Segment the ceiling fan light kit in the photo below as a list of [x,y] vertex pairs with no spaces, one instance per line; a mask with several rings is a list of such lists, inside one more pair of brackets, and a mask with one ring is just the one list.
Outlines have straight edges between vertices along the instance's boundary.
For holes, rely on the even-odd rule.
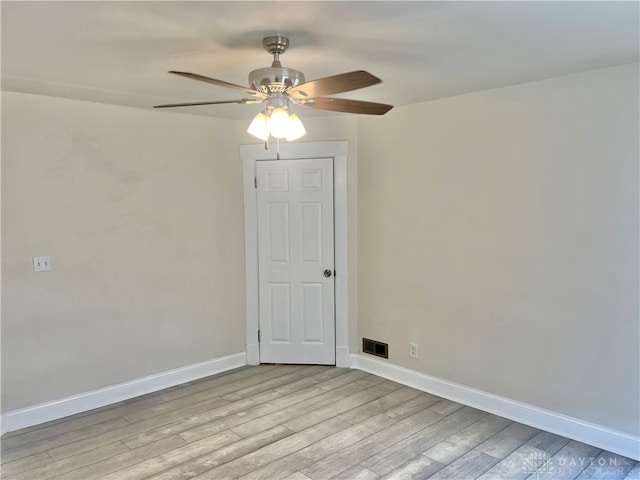
[[247,132],[266,143],[270,136],[279,139],[285,139],[288,141],[293,141],[305,135],[306,131],[299,117],[295,114],[289,114],[287,110],[280,108],[273,110],[268,117],[263,111],[256,115],[249,127]]
[[257,115],[249,126],[247,132],[265,142],[268,141],[269,136],[279,139],[284,139],[291,141],[302,137],[306,132],[302,123],[298,116],[289,112],[289,100],[284,93],[276,93],[271,94],[267,99],[265,110]]
[[326,97],[332,95],[362,88],[380,83],[380,79],[362,70],[345,73],[307,82],[303,73],[295,69],[282,67],[279,57],[289,48],[289,38],[280,35],[263,38],[263,46],[274,58],[270,67],[253,70],[249,75],[249,88],[189,72],[170,71],[170,73],[200,81],[241,91],[254,97],[227,101],[215,101],[158,105],[153,108],[165,108],[235,103],[240,104],[254,104],[265,103],[264,111],[255,116],[249,127],[247,132],[265,142],[265,148],[268,148],[268,139],[273,136],[276,140],[284,139],[291,141],[301,137],[307,132],[297,115],[290,112],[290,104],[322,110],[361,114],[383,115],[394,107],[390,105],[363,101]]

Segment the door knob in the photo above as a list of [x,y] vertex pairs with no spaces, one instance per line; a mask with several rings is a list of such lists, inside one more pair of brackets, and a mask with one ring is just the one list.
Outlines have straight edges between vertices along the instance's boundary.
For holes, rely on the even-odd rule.
[[328,278],[332,276],[332,270],[328,269],[327,269],[325,270],[324,271],[324,276]]

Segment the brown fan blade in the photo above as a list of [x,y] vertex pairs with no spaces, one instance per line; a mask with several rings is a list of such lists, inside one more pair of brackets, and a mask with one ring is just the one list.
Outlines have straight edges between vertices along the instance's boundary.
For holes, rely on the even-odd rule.
[[249,94],[257,96],[263,96],[265,95],[255,90],[235,84],[220,80],[192,73],[187,72],[175,71],[169,71],[169,73],[204,82],[220,86],[222,86],[242,91]]
[[288,89],[287,93],[294,98],[305,99],[326,96],[358,89],[374,85],[381,82],[382,80],[365,71],[360,70],[327,77],[305,83],[296,87]]
[[196,102],[188,103],[167,104],[157,105],[152,108],[168,108],[177,107],[198,106],[205,105],[228,104],[253,104],[262,103],[262,100],[244,99],[239,100],[219,101]]
[[333,111],[360,114],[383,115],[393,108],[393,106],[385,104],[364,101],[334,98],[321,97],[311,99],[306,102],[299,102],[300,105],[316,109]]

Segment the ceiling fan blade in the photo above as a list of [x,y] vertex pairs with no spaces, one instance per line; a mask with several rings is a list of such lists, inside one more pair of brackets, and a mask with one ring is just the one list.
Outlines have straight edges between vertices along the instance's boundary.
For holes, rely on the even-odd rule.
[[169,73],[204,82],[220,86],[222,86],[242,91],[249,94],[257,96],[264,96],[264,94],[250,88],[224,81],[212,78],[197,74],[187,72],[175,71],[169,71]]
[[311,99],[308,101],[299,103],[300,105],[316,109],[350,113],[376,115],[383,115],[393,108],[393,106],[385,104],[364,101],[335,98],[320,97]]
[[305,83],[296,87],[288,89],[287,93],[294,98],[302,99],[326,96],[358,89],[374,85],[380,83],[382,80],[365,71],[360,70],[327,77]]
[[185,103],[169,104],[157,105],[152,108],[167,108],[178,107],[197,106],[206,105],[229,104],[253,104],[262,103],[264,100],[243,99],[238,100],[218,101],[195,102]]

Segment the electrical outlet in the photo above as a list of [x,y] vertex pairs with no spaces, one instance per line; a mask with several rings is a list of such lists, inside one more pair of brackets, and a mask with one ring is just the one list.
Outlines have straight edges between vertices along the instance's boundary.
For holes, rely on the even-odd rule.
[[52,270],[51,256],[43,256],[41,257],[33,257],[33,266],[34,272],[41,272],[48,271]]
[[409,357],[417,359],[418,357],[418,345],[415,343],[409,343]]

